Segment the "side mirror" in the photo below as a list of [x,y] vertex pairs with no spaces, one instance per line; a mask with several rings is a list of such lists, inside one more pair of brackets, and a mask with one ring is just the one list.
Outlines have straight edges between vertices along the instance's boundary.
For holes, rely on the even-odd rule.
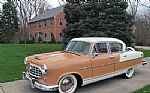
[[135,51],[135,49],[131,47],[127,47],[127,50],[130,51]]
[[93,56],[94,57],[98,56],[98,53],[94,53]]

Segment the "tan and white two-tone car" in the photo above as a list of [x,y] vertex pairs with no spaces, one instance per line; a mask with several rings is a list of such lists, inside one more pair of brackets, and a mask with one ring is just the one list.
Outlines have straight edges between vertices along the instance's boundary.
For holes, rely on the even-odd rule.
[[63,51],[52,52],[50,53],[39,54],[31,56],[25,58],[24,62],[27,66],[26,67],[26,72],[23,72],[23,78],[26,80],[30,81],[33,88],[37,88],[44,91],[52,91],[59,90],[60,93],[74,93],[76,89],[78,86],[82,86],[95,82],[105,79],[113,77],[118,75],[122,75],[126,78],[130,78],[133,76],[135,68],[147,64],[146,62],[142,61],[143,55],[143,53],[139,51],[135,51],[134,48],[128,47],[126,47],[126,44],[122,41],[118,39],[114,38],[94,37],[86,37],[84,38],[76,38],[72,39]]

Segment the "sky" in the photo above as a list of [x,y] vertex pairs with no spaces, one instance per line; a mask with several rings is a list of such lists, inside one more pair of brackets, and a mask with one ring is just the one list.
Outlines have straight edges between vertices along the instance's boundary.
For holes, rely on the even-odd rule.
[[[144,12],[146,12],[148,9],[148,8],[140,5],[140,4],[138,8],[137,15],[141,15],[144,14]],[[59,3],[58,0],[48,0],[49,2],[52,5],[52,7],[56,7],[59,6]],[[141,4],[143,4],[148,6],[150,6],[150,0],[141,0]],[[61,1],[61,0],[60,0]],[[149,10],[150,10],[150,9]]]
[[[59,6],[59,4],[58,0],[48,0],[49,4],[53,6],[51,7],[55,7]],[[2,6],[1,1],[2,3],[7,0],[0,0],[0,8]],[[61,1],[62,0],[60,0],[60,1]]]
[[58,0],[49,0],[47,1],[51,4],[49,5],[52,5],[52,7],[56,7],[60,5],[59,4]]
[[[53,8],[59,6],[60,5],[58,1],[62,1],[60,0],[48,0],[49,3]],[[138,14],[141,14],[147,11],[148,8],[147,8],[143,6],[139,6],[138,10]],[[150,6],[150,0],[141,0],[141,3],[146,5]],[[0,2],[5,2],[4,1],[6,0],[0,0]],[[1,5],[3,4],[0,3],[0,7],[1,9]]]

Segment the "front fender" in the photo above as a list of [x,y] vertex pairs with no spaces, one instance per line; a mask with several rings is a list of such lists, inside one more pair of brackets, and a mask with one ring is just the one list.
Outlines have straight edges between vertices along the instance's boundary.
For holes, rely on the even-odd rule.
[[75,74],[80,76],[83,81],[83,78],[81,74],[77,72],[66,72],[68,73],[63,73],[59,78],[57,82],[58,82],[59,85],[59,82],[63,76],[70,75],[75,75]]

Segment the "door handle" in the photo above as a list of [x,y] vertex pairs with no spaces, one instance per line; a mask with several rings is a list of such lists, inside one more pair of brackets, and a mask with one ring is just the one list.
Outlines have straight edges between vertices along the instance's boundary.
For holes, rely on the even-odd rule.
[[127,55],[122,56],[125,57],[127,57]]
[[113,59],[114,57],[115,56],[110,56],[110,59]]

